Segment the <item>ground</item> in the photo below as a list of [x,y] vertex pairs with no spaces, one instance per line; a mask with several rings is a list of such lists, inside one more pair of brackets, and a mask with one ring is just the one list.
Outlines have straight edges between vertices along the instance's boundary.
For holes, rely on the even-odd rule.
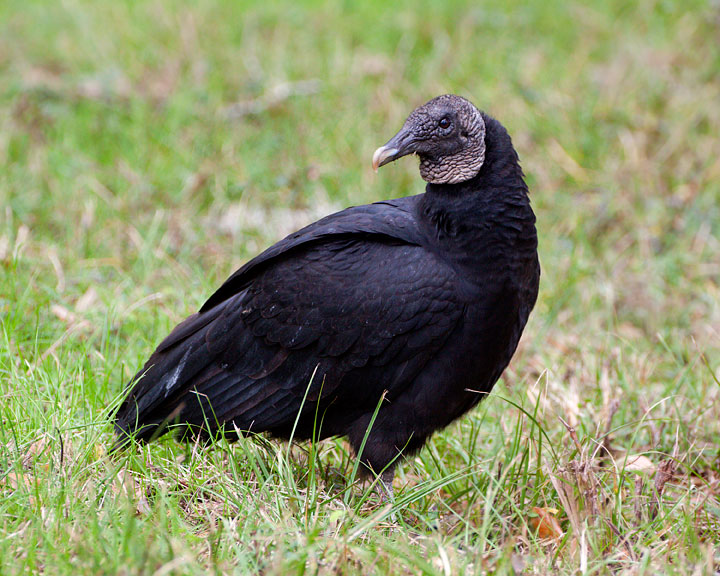
[[[720,7],[716,1],[551,2],[285,2],[41,2],[4,0],[0,13],[0,574],[410,573],[449,574],[716,574],[720,569],[720,86]],[[109,418],[127,381],[171,327],[194,310],[237,266],[288,232],[340,207],[422,192],[415,161],[406,160],[372,173],[372,151],[395,133],[412,107],[446,91],[463,95],[507,125],[520,155],[538,218],[543,273],[539,300],[512,364],[484,404],[440,434],[398,469],[395,504],[382,504],[370,483],[357,480],[357,465],[342,440],[290,446],[260,438],[185,447],[169,438],[115,457],[107,454],[113,436]]]

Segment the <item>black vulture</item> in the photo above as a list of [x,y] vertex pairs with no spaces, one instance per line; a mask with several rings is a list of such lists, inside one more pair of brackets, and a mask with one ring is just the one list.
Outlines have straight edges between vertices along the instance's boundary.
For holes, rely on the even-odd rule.
[[117,446],[132,438],[148,440],[164,432],[170,423],[180,424],[187,438],[222,433],[234,438],[246,432],[264,432],[276,437],[302,439],[346,436],[359,459],[388,483],[399,454],[409,455],[421,448],[430,436],[475,406],[490,391],[510,361],[537,298],[540,272],[535,222],[518,157],[503,125],[457,95],[441,95],[414,110],[398,133],[373,154],[374,169],[407,155],[419,155],[421,176],[427,182],[425,193],[349,208],[326,217],[286,237],[235,271],[195,314],[183,321],[164,339],[130,383],[129,393],[116,414]]

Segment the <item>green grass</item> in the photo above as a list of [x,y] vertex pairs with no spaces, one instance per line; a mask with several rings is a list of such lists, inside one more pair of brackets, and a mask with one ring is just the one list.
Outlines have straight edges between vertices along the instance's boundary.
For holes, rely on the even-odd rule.
[[[542,2],[253,3],[249,2],[51,2],[3,0],[0,11],[0,574],[314,574],[349,573],[716,574],[720,565],[720,59],[718,3],[657,1],[584,3]],[[462,94],[506,124],[525,168],[538,220],[543,271],[540,298],[512,365],[489,398],[399,468],[393,509],[380,502],[369,483],[351,482],[355,462],[342,440],[291,446],[258,438],[185,447],[168,438],[111,458],[112,427],[107,420],[127,381],[171,327],[191,312],[240,264],[293,229],[341,207],[423,191],[414,161],[402,161],[372,174],[371,153],[393,134],[413,107],[444,91]],[[554,517],[558,526],[537,532],[539,513]]]

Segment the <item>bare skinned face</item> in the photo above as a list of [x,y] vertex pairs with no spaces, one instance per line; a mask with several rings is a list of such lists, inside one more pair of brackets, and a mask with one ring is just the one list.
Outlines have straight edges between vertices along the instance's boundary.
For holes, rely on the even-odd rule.
[[483,164],[485,153],[485,124],[481,113],[468,101],[456,95],[444,95],[435,98],[412,112],[401,129],[387,144],[376,151],[372,162],[376,168],[405,155],[416,154],[420,157],[420,171],[422,178],[431,183],[457,183],[471,179],[478,173]]

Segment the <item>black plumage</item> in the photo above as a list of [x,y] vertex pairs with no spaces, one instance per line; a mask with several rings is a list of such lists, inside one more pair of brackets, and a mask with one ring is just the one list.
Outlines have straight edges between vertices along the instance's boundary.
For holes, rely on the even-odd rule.
[[419,155],[421,176],[428,181],[424,194],[349,208],[313,223],[277,243],[236,271],[209,299],[200,311],[184,321],[161,343],[131,383],[130,390],[115,419],[121,445],[129,435],[148,440],[174,421],[200,435],[219,430],[232,435],[245,431],[264,432],[287,439],[298,421],[294,438],[346,436],[357,453],[380,399],[385,395],[360,458],[374,471],[391,470],[399,453],[408,454],[420,448],[434,431],[441,429],[478,403],[492,388],[511,359],[537,297],[540,271],[534,218],[518,157],[503,126],[461,97],[442,95],[413,111],[398,134],[376,152],[372,162],[376,168],[407,154]]

